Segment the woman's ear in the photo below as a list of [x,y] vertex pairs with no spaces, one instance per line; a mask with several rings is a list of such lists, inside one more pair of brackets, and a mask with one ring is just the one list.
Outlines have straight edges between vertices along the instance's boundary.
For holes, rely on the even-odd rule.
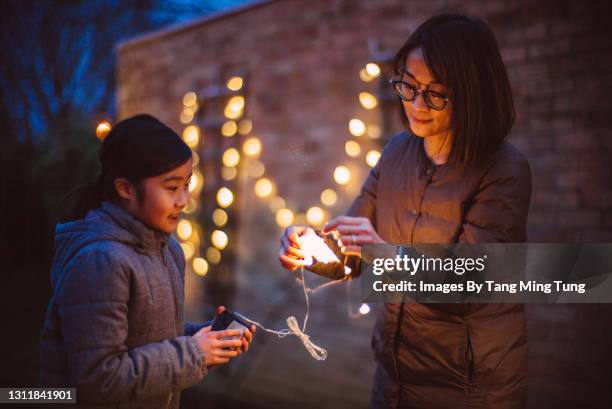
[[134,186],[125,178],[116,178],[114,181],[114,186],[116,191],[120,198],[124,199],[129,200],[135,197],[137,192]]

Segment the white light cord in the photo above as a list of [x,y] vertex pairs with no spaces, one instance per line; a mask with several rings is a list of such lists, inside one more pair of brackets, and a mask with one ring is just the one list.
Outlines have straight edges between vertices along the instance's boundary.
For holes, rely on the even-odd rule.
[[[261,324],[246,317],[240,314],[235,313],[243,319],[267,332],[276,334],[280,339],[292,334],[299,338],[312,357],[317,360],[322,361],[326,360],[327,356],[327,350],[314,344],[306,333],[306,326],[309,315],[310,304],[309,303],[308,290],[305,283],[303,267],[301,270],[301,280],[307,306],[307,310],[302,328],[300,329],[297,319],[293,316],[288,317],[286,321],[289,328],[280,330],[278,331],[266,328]],[[345,280],[337,280],[341,282]],[[314,289],[321,288],[321,286]]]

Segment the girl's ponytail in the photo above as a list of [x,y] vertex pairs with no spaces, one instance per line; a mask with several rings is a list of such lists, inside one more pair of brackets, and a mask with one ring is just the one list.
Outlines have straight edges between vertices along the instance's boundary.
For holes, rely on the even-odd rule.
[[64,223],[72,220],[76,220],[84,218],[88,211],[100,206],[104,198],[101,176],[97,180],[81,185],[71,190],[60,199],[59,216],[59,222]]

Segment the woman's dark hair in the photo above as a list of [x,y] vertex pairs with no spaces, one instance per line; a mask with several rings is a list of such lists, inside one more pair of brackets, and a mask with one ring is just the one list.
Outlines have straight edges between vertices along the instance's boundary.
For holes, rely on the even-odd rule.
[[453,134],[453,144],[448,160],[452,164],[482,163],[494,153],[510,131],[514,121],[515,114],[510,82],[494,35],[490,29],[482,20],[458,14],[445,14],[431,17],[417,28],[397,53],[394,60],[394,70],[396,75],[402,75],[405,69],[406,59],[412,50],[421,48],[426,64],[436,79],[447,87],[452,106],[451,127]]
[[125,178],[137,188],[140,195],[142,182],[145,178],[157,176],[167,172],[187,162],[192,156],[191,150],[175,132],[151,115],[141,114],[117,123],[108,134],[102,144],[99,155],[101,167],[101,172],[97,180],[75,188],[61,199],[60,222],[82,219],[89,210],[99,207],[103,201],[115,202],[119,200],[114,184],[116,178]]

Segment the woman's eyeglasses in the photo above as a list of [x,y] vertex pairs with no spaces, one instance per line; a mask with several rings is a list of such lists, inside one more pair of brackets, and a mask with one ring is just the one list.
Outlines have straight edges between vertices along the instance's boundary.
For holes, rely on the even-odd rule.
[[424,89],[426,90],[418,90],[415,86],[400,80],[389,80],[390,83],[403,101],[413,102],[421,92],[426,103],[431,109],[439,111],[443,110],[446,106],[449,98],[435,91]]

